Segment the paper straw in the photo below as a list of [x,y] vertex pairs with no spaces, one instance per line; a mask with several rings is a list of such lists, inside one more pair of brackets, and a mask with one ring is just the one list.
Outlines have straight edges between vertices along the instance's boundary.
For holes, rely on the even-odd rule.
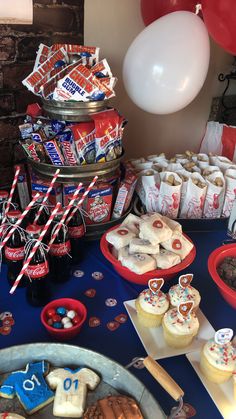
[[80,182],[77,188],[72,197],[72,198],[63,215],[57,226],[57,227],[52,235],[51,239],[48,244],[49,249],[50,251],[50,248],[57,236],[65,220],[73,205],[78,195],[83,184],[81,183]]
[[41,232],[37,241],[33,247],[23,266],[10,291],[10,294],[13,294],[19,283],[22,277],[26,271],[31,261],[42,241],[42,240],[46,233],[58,210],[61,205],[60,203],[57,203],[48,220]]
[[47,201],[54,185],[58,176],[60,172],[60,169],[57,169],[50,184],[46,193],[43,199],[40,207],[38,211],[34,220],[33,224],[36,224],[40,216]]
[[16,166],[16,168],[13,181],[9,195],[7,202],[6,208],[4,214],[3,221],[2,219],[2,224],[4,224],[5,223],[7,214],[10,208],[10,207],[17,183],[20,171],[20,166]]
[[88,194],[91,190],[95,183],[98,177],[99,176],[95,176],[91,183],[90,183],[88,187],[83,194],[80,200],[76,206],[71,212],[71,214],[69,216],[66,220],[66,225],[68,225],[68,224],[74,215],[76,211],[80,208],[84,200]]
[[24,218],[36,201],[37,199],[40,195],[38,192],[37,194],[35,194],[33,198],[29,204],[27,206],[24,211],[18,219],[14,225],[3,240],[0,244],[0,252],[1,250],[7,242],[11,236],[14,232],[15,230],[21,223]]

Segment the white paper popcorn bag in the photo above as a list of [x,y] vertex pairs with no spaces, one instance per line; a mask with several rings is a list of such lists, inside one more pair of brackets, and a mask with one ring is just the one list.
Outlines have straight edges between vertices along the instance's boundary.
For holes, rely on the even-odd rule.
[[166,168],[166,171],[173,172],[177,172],[175,171],[180,170],[184,167],[180,164],[182,163],[178,163],[177,162],[173,163],[169,163]]
[[153,163],[153,164],[152,168],[158,172],[166,171],[166,169],[168,165],[168,163],[167,162],[163,160],[163,161],[158,162],[160,163]]
[[225,188],[225,182],[223,174],[220,172],[215,172],[206,178],[207,186],[207,191],[204,204],[203,215],[204,218],[220,218],[222,211],[224,202]]
[[136,172],[140,172],[144,170],[147,170],[152,168],[152,162],[144,161],[146,162],[138,163],[132,163]]
[[223,217],[229,217],[231,213],[234,201],[235,201],[236,195],[236,170],[234,169],[227,169],[225,173],[225,193],[223,209],[222,214]]
[[204,167],[201,172],[201,173],[204,178],[209,176],[210,175],[215,172],[220,171],[218,166],[209,165],[209,166]]
[[161,172],[160,177],[161,181],[159,194],[158,198],[157,211],[158,212],[171,218],[177,218],[179,210],[180,199],[182,182],[181,178],[176,173],[170,172]]
[[139,177],[136,186],[136,191],[141,201],[146,208],[147,213],[148,212],[153,212],[157,211],[157,204],[159,192],[160,178],[160,177],[159,173],[152,169],[144,171],[143,171],[139,173]]
[[197,165],[201,170],[208,166],[209,166],[209,156],[204,153],[199,153],[197,156],[197,161],[196,163]]
[[202,217],[203,210],[205,198],[207,190],[207,184],[203,177],[198,173],[192,173],[189,179],[185,184],[185,192],[182,198],[180,208],[180,217],[190,219],[197,219]]

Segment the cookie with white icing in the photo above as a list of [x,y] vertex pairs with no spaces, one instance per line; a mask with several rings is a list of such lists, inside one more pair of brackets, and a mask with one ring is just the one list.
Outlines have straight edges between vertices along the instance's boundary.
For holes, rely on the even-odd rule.
[[82,416],[84,412],[86,401],[87,389],[94,390],[100,381],[100,377],[95,372],[88,368],[82,367],[74,370],[67,368],[58,368],[49,373],[47,377],[47,381],[52,390],[56,390],[53,408],[53,412],[54,416],[63,417],[73,417],[78,418]]
[[119,249],[126,246],[127,244],[128,246],[130,242],[136,235],[126,227],[119,226],[119,227],[110,231],[106,234],[106,240],[111,244],[117,249]]
[[143,239],[148,240],[152,243],[150,244],[156,245],[164,241],[166,241],[170,239],[173,233],[171,229],[164,221],[161,215],[160,215],[156,213],[152,215],[148,218],[143,221],[140,225],[140,232],[139,237]]
[[137,254],[130,255],[126,257],[123,257],[121,264],[126,267],[136,274],[140,275],[153,270],[156,269],[156,261],[150,256],[146,254],[141,254],[137,253]]
[[182,262],[180,256],[172,252],[162,248],[161,247],[159,253],[152,255],[153,258],[155,258],[157,264],[157,268],[160,269],[168,269]]
[[158,244],[156,245],[151,244],[149,240],[142,239],[138,238],[133,238],[135,239],[132,239],[129,245],[129,252],[130,254],[137,253],[142,253],[152,255],[150,254],[155,254],[159,252],[159,246]]

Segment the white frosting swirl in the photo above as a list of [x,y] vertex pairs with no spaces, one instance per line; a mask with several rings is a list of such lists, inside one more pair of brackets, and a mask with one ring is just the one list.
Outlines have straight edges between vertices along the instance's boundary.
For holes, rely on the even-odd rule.
[[172,306],[176,307],[181,303],[187,302],[191,300],[194,301],[194,308],[198,306],[200,303],[201,298],[199,293],[197,289],[196,289],[190,285],[186,286],[188,287],[182,288],[178,283],[170,288],[169,293],[170,302]]
[[179,314],[178,310],[176,308],[172,308],[165,313],[163,320],[164,323],[166,327],[170,332],[171,333],[178,335],[192,335],[190,334],[196,335],[198,331],[199,327],[199,323],[198,319],[194,313],[192,313],[186,318],[185,318]]
[[214,339],[210,339],[204,346],[203,349],[203,353],[210,364],[217,368],[221,370],[230,371],[234,372],[232,371],[236,370],[236,350],[233,346],[231,342],[221,345],[215,343]]
[[142,291],[138,298],[139,303],[141,307],[145,312],[158,315],[165,313],[168,310],[169,306],[169,302],[167,296],[161,291],[160,291],[156,294],[152,293],[150,289],[145,289],[147,290]]

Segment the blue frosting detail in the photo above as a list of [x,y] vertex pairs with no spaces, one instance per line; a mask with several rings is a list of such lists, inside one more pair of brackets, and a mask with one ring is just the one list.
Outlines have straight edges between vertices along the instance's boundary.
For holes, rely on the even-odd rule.
[[0,395],[3,397],[12,398],[15,396],[17,396],[28,413],[38,410],[41,406],[46,404],[50,402],[54,396],[54,394],[49,388],[44,378],[44,376],[48,371],[49,366],[47,362],[43,361],[27,364],[25,370],[12,372],[3,382],[0,388]]

